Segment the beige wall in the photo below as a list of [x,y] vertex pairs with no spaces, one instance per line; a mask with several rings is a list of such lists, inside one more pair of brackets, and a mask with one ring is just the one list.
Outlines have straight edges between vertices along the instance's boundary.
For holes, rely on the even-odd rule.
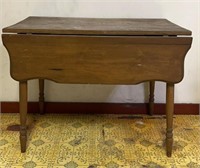
[[[200,21],[199,10],[200,0],[1,0],[1,18],[0,24],[1,28],[15,23],[31,15],[44,16],[82,17],[109,17],[142,18],[166,18],[173,22],[191,30],[192,30],[194,38],[192,47],[185,60],[185,75],[184,79],[181,83],[176,85],[175,96],[175,102],[180,103],[196,103],[200,102]],[[147,83],[133,86],[115,86],[93,85],[63,85],[48,81],[46,84],[46,99],[49,101],[97,102],[142,102],[147,101]],[[16,81],[12,80],[9,74],[9,57],[0,39],[0,92],[1,90],[0,99],[2,101],[18,101],[18,84]],[[156,102],[165,102],[165,84],[159,81],[156,86]],[[29,101],[37,101],[38,95],[37,81],[33,80],[29,82]]]

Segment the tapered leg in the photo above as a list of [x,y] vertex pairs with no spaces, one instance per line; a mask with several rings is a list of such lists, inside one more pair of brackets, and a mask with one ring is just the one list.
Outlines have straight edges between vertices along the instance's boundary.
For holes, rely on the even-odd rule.
[[154,95],[155,85],[155,81],[150,81],[149,84],[149,93],[150,91],[149,98],[149,112],[148,110],[149,115],[153,115],[154,109]]
[[173,139],[173,121],[174,105],[174,84],[171,84],[167,83],[166,98],[166,120],[167,124],[166,133],[166,148],[167,156],[170,157],[171,157],[172,153]]
[[40,114],[44,114],[44,79],[39,79],[39,110]]
[[27,128],[26,124],[27,116],[27,81],[24,81],[19,83],[20,105],[19,109],[20,113],[20,137],[21,151],[22,153],[26,152],[26,148],[27,136]]

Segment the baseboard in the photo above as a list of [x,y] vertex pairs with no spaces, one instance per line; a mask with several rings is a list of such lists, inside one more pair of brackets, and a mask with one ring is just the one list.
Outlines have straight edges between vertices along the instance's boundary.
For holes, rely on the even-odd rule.
[[[148,114],[148,104],[146,103],[79,103],[59,102],[45,102],[45,113],[75,113],[96,114]],[[198,115],[200,107],[199,104],[175,104],[174,109],[174,113],[177,114],[194,115]],[[19,113],[19,102],[1,102],[1,112],[4,113]],[[154,109],[154,114],[158,115],[162,115],[165,114],[165,104],[155,104]],[[39,109],[39,106],[37,102],[29,102],[28,105],[28,113],[38,113]]]

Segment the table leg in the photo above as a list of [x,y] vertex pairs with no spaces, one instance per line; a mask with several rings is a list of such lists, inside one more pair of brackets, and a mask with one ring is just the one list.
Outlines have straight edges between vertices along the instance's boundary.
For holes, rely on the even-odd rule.
[[39,110],[40,114],[44,114],[44,79],[39,79]]
[[20,137],[21,151],[22,153],[26,152],[26,148],[27,136],[27,128],[26,124],[27,114],[27,81],[24,81],[19,83],[19,91],[20,105],[19,109],[20,113]]
[[166,148],[167,156],[170,157],[171,157],[172,153],[173,139],[173,121],[174,105],[174,84],[171,84],[167,83],[166,94],[166,121],[167,125],[166,132]]
[[148,110],[149,115],[153,115],[154,109],[154,93],[155,85],[155,81],[150,81],[149,84],[149,93],[150,91],[149,98],[149,112]]

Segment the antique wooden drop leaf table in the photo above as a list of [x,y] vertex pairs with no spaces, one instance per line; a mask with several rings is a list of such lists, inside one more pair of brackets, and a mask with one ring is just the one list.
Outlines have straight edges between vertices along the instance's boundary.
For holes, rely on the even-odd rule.
[[173,121],[174,99],[174,85],[182,80],[184,73],[184,58],[192,43],[191,31],[187,30],[164,19],[126,19],[76,18],[47,17],[29,17],[24,20],[12,26],[3,29],[2,37],[4,46],[6,47],[10,58],[10,72],[13,79],[19,81],[20,105],[20,133],[21,151],[25,153],[26,149],[27,133],[26,134],[27,103],[27,81],[31,79],[39,79],[40,93],[40,111],[43,111],[44,99],[44,79],[48,79],[60,83],[83,84],[123,84],[128,85],[137,84],[142,82],[149,81],[150,85],[150,114],[153,110],[153,94],[155,81],[161,81],[166,82],[166,120],[167,124],[166,133],[166,146],[167,156],[171,156],[172,152],[173,136]]

